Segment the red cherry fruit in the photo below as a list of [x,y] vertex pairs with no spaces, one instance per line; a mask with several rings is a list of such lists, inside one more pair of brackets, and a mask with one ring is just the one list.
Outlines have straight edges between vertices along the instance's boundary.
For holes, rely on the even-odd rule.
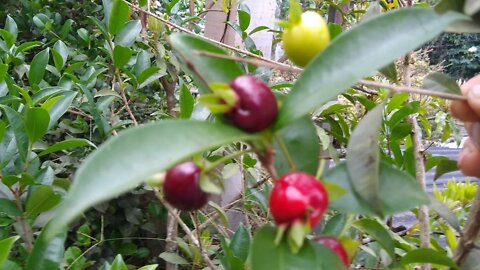
[[348,255],[346,251],[342,245],[339,240],[334,237],[328,236],[322,236],[315,239],[316,244],[317,243],[322,244],[329,248],[338,255],[346,267],[348,268],[350,264],[349,262]]
[[269,202],[270,210],[277,225],[281,226],[286,225],[288,226],[299,221],[304,223],[309,222],[310,228],[314,227],[322,217],[328,206],[328,194],[323,184],[314,177],[306,173],[300,172],[294,172],[286,175],[277,180],[272,190]]
[[275,120],[278,110],[276,97],[266,83],[250,75],[244,75],[236,78],[230,82],[230,87],[237,95],[237,101],[234,107],[224,115],[233,125],[248,132],[257,132],[265,129]]
[[201,169],[192,161],[187,161],[173,167],[167,171],[163,188],[164,192],[165,198],[171,205],[178,209],[188,211],[196,210],[202,208],[208,201],[208,194],[201,189],[199,183]]

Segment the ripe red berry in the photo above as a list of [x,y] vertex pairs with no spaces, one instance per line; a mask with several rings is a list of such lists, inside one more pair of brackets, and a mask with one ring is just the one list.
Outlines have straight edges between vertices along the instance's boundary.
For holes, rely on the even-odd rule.
[[315,242],[322,244],[329,248],[339,256],[339,257],[347,268],[348,268],[350,264],[349,262],[348,255],[346,251],[342,245],[339,240],[338,241],[335,237],[327,236],[322,236],[315,239]]
[[188,211],[196,210],[202,208],[208,201],[208,194],[201,189],[199,183],[201,169],[192,161],[188,161],[177,165],[167,171],[165,178],[164,187],[163,187],[165,198],[171,205],[178,209]]
[[265,129],[275,120],[278,110],[276,97],[268,86],[262,81],[252,76],[244,75],[236,78],[230,82],[230,87],[237,95],[237,101],[234,107],[224,115],[233,125],[248,132],[257,132]]
[[307,221],[312,229],[322,217],[328,206],[328,194],[322,183],[312,176],[306,173],[300,172],[294,172],[286,175],[276,181],[271,193],[269,202],[270,210],[277,225],[290,225],[298,221],[306,223]]

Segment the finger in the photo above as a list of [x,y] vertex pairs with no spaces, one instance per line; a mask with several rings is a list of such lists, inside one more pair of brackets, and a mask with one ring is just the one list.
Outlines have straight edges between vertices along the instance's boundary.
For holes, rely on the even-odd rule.
[[453,101],[450,106],[450,109],[453,116],[458,119],[462,121],[471,122],[480,121],[480,116],[472,109],[467,101]]
[[458,164],[459,168],[465,175],[469,176],[473,176],[480,177],[480,152],[476,146],[473,143],[470,138],[465,142],[461,153],[460,154]]
[[477,85],[480,85],[480,75],[478,75],[469,80],[461,86],[462,92],[465,95],[467,95],[468,91],[473,87]]
[[468,89],[467,96],[467,100],[468,104],[473,111],[478,116],[480,116],[480,85],[476,85]]

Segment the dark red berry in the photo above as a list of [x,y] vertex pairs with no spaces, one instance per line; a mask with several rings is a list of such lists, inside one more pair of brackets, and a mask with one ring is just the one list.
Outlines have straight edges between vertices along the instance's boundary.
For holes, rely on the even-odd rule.
[[328,206],[328,194],[322,183],[312,176],[306,173],[300,172],[295,172],[285,175],[276,182],[271,193],[269,203],[271,213],[277,225],[289,225],[299,221],[304,223],[308,222],[312,229],[322,217]]
[[315,242],[322,244],[330,249],[337,254],[347,268],[348,268],[350,264],[349,262],[348,255],[346,251],[342,245],[339,240],[334,237],[328,236],[322,236],[315,239]]
[[276,97],[266,83],[252,76],[244,75],[236,78],[230,82],[230,87],[237,95],[237,101],[235,105],[225,116],[232,124],[239,128],[248,132],[257,132],[266,129],[275,120],[278,110]]
[[171,205],[178,209],[188,211],[196,210],[202,208],[208,201],[208,194],[201,189],[199,183],[201,169],[192,161],[188,161],[177,165],[167,171],[165,178],[164,187],[163,187],[165,198]]

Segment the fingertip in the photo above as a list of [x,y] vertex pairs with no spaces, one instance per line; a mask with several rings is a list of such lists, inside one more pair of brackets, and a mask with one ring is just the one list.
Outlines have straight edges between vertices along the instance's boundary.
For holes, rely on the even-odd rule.
[[453,116],[458,119],[469,122],[480,121],[480,116],[472,109],[467,101],[453,101],[450,106],[450,109]]
[[471,176],[480,177],[480,151],[470,139],[467,139],[461,152],[459,157],[458,166],[461,171],[467,176]]

